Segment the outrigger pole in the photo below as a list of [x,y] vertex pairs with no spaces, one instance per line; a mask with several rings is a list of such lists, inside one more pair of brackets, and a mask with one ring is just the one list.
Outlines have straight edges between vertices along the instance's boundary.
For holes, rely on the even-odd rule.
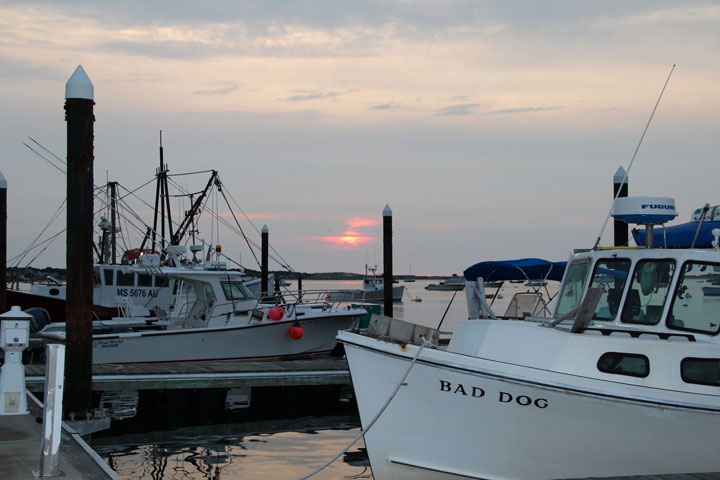
[[[619,197],[623,186],[627,181],[628,176],[634,162],[639,149],[644,139],[646,133],[657,109],[675,67],[674,63],[659,96],[646,125],[626,171],[622,181],[619,185],[617,193],[614,199],[615,201]],[[612,216],[614,201],[610,208],[602,228],[593,247],[593,250],[597,250],[602,236],[610,218]]]

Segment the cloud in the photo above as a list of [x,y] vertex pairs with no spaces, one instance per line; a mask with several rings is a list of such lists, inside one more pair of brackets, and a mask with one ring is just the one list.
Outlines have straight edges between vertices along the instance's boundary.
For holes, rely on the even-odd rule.
[[284,101],[295,102],[300,102],[316,100],[331,99],[335,99],[348,94],[352,92],[352,91],[341,92],[337,91],[298,91],[297,94],[283,99]]
[[452,105],[442,108],[436,112],[436,115],[449,115],[454,116],[471,115],[477,113],[473,110],[480,105],[476,103],[468,103],[462,104]]
[[373,105],[369,107],[371,110],[385,110],[398,109],[402,108],[402,106],[396,103],[392,102],[388,102],[383,104]]
[[236,91],[239,87],[236,83],[225,87],[215,88],[217,89],[198,90],[193,93],[203,95],[224,95]]
[[368,244],[368,243],[379,240],[375,237],[356,235],[344,235],[340,236],[331,236],[311,237],[307,237],[307,240],[318,241],[340,247],[345,247],[350,249]]
[[432,224],[428,224],[420,226],[420,230],[439,231],[443,231],[455,229],[460,227],[460,225],[456,223],[436,223]]
[[502,109],[486,112],[487,115],[505,115],[518,114],[532,112],[536,112],[556,110],[564,108],[560,106],[549,106],[547,107],[526,107],[516,108]]
[[350,229],[354,229],[362,227],[366,227],[378,225],[382,222],[379,220],[367,218],[357,217],[347,220],[346,219],[346,223]]

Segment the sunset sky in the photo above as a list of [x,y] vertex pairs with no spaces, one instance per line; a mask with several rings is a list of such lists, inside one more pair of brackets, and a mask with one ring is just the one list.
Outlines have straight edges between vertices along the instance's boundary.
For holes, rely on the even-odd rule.
[[[172,173],[213,169],[255,227],[240,219],[244,231],[259,244],[258,228],[267,223],[273,248],[297,271],[363,271],[365,263],[382,265],[382,211],[387,203],[393,210],[395,274],[456,274],[475,262],[533,256],[564,261],[574,248],[591,248],[610,208],[613,175],[619,166],[627,167],[673,63],[677,65],[630,173],[630,194],[675,197],[682,222],[703,203],[720,204],[715,188],[720,171],[720,4],[714,1],[331,1],[23,1],[1,0],[0,5],[0,170],[8,180],[8,258],[13,258],[37,237],[65,199],[65,177],[23,145],[31,137],[63,159],[65,155],[64,85],[77,66],[82,65],[95,87],[95,184],[113,180],[132,190],[151,179],[157,166],[159,133],[162,129],[165,159]],[[32,266],[65,266],[64,241],[62,237],[34,259]],[[224,252],[257,269],[244,241],[220,232]],[[63,229],[63,215],[42,234],[47,237]],[[217,243],[216,233],[205,230],[200,235],[208,243]],[[611,227],[603,236],[605,245],[612,241]],[[145,198],[153,202],[152,185]]]

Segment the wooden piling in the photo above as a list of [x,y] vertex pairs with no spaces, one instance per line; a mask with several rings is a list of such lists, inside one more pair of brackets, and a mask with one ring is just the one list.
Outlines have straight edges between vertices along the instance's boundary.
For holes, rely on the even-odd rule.
[[392,210],[387,204],[383,211],[383,250],[384,272],[383,276],[384,306],[384,315],[388,317],[393,317],[393,274],[392,243]]
[[269,291],[268,279],[269,275],[269,231],[267,225],[264,225],[261,231],[261,298],[267,296]]
[[7,256],[7,181],[0,171],[0,313],[6,312],[8,308],[6,305],[6,284],[7,274],[6,270]]
[[[622,166],[620,166],[613,177],[613,198],[628,197],[628,177],[626,172]],[[618,220],[614,220],[614,246],[628,246],[629,236],[628,223]]]
[[92,407],[91,381],[92,347],[93,268],[92,249],[93,227],[93,184],[94,88],[82,67],[78,66],[66,85],[66,98],[65,107],[67,127],[67,236],[66,345],[64,417],[83,419]]

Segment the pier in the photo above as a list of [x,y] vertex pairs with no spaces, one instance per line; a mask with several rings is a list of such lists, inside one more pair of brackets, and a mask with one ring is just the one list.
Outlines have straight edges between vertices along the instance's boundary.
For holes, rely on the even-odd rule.
[[[40,469],[41,455],[42,424],[35,420],[42,417],[42,408],[40,403],[34,396],[28,395],[28,408],[30,413],[22,415],[8,415],[0,416],[0,431],[4,432],[0,439],[0,478],[8,480],[35,480]],[[61,474],[66,478],[89,479],[106,479],[119,480],[120,478],[82,439],[76,432],[64,425],[60,447],[59,466]]]
[[[324,357],[286,361],[246,361],[190,362],[135,364],[105,364],[92,366],[92,391],[110,390],[204,389],[208,388],[265,387],[313,386],[332,385],[352,385],[346,360],[342,358]],[[41,391],[44,385],[45,365],[26,365],[25,371],[27,389],[34,392]]]

